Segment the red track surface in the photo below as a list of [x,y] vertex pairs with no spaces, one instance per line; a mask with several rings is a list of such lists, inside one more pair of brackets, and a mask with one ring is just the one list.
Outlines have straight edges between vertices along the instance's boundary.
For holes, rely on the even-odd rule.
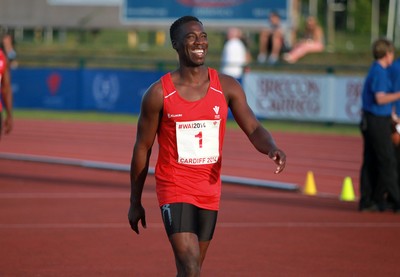
[[[307,170],[314,173],[318,196],[307,196],[303,194],[224,184],[221,209],[215,235],[203,269],[203,276],[399,276],[400,217],[389,212],[372,214],[357,213],[357,202],[338,201],[344,177],[348,176],[352,178],[355,191],[358,192],[358,174],[361,161],[361,139],[357,137],[345,137],[285,134],[274,133],[275,140],[288,154],[288,165],[284,173],[275,176],[273,163],[255,151],[240,131],[229,131],[225,139],[223,174],[294,183],[304,186]],[[105,171],[84,168],[6,160],[0,160],[0,276],[174,276],[175,272],[173,257],[162,226],[154,190],[154,177],[149,175],[142,200],[147,210],[148,228],[138,236],[130,230],[127,220],[127,211],[129,203],[129,175],[125,172]],[[129,164],[135,134],[134,125],[24,120],[17,120],[13,135],[2,137],[0,152],[50,156]],[[156,149],[151,160],[154,167]]]

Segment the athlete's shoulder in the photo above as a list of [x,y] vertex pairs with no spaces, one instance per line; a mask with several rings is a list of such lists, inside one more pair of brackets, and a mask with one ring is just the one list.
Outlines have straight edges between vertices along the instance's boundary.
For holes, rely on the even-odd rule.
[[158,80],[151,84],[144,94],[143,97],[143,101],[148,103],[158,105],[156,104],[162,103],[163,99],[163,89],[161,79],[158,79]]
[[241,85],[237,79],[229,75],[219,72],[218,73],[218,77],[220,81],[222,88],[224,91],[231,90],[241,90]]

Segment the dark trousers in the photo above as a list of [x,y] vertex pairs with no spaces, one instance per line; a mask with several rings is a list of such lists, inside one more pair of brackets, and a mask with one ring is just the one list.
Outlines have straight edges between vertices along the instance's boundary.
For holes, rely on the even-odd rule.
[[376,202],[381,210],[385,209],[386,196],[390,197],[393,201],[396,209],[400,207],[400,193],[398,184],[397,161],[394,145],[391,140],[391,117],[376,116],[369,113],[364,113],[360,125],[364,143],[363,156],[363,161],[360,174],[360,209],[365,208]]
[[398,187],[400,191],[400,145],[396,145],[398,146],[395,146],[395,152],[397,159],[397,166],[398,182]]

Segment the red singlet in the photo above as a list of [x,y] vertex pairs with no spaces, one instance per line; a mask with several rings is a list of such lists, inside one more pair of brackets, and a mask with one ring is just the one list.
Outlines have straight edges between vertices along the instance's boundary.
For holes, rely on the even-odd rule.
[[221,192],[221,182],[220,178],[221,166],[222,147],[228,110],[226,100],[221,88],[217,70],[208,68],[210,83],[207,93],[202,99],[195,101],[188,101],[182,98],[176,90],[169,72],[161,78],[164,95],[163,115],[158,132],[159,154],[155,172],[157,196],[160,206],[170,203],[183,202],[192,204],[205,209],[218,210]]
[[[3,77],[3,75],[6,69],[7,63],[7,59],[2,50],[0,50],[0,96],[1,94],[1,81]],[[2,110],[2,103],[0,100],[0,113]]]

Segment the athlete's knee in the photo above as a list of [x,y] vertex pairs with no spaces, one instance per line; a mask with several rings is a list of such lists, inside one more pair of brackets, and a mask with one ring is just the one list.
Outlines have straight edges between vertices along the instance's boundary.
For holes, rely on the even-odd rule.
[[200,276],[200,267],[198,262],[194,263],[189,263],[185,264],[184,269],[184,275],[182,276],[189,277],[196,277]]
[[198,257],[192,256],[187,256],[185,257],[175,257],[178,259],[177,264],[177,269],[178,273],[177,276],[181,277],[195,277],[200,276],[201,266],[200,268],[200,263]]
[[200,255],[199,251],[194,251],[196,250],[189,247],[184,249],[180,249],[179,251],[175,251],[175,255],[177,266],[178,272],[178,276],[186,276],[184,277],[193,276],[200,276],[201,265],[200,260]]

